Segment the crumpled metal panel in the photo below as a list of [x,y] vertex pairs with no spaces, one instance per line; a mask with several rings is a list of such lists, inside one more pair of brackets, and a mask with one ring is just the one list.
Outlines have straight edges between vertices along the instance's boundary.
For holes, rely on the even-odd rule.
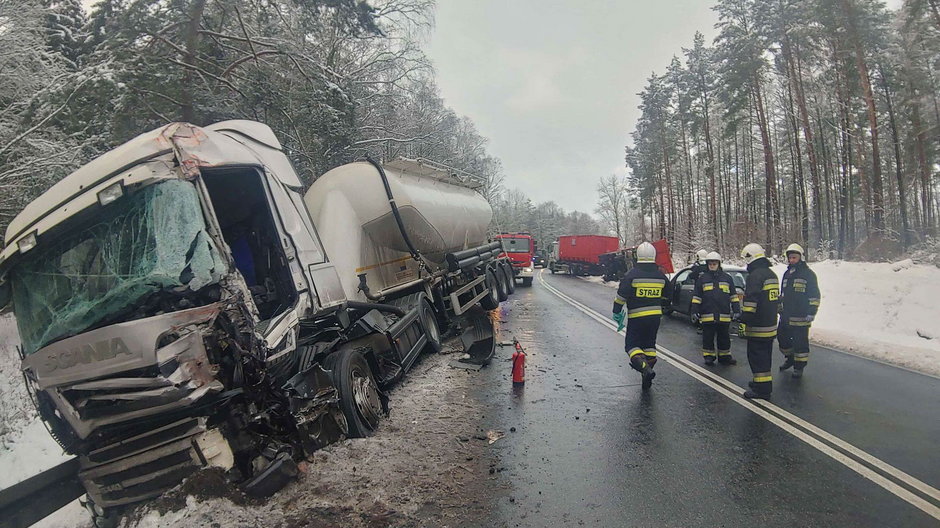
[[210,305],[107,326],[53,343],[26,357],[23,361],[23,369],[31,379],[35,380],[41,390],[69,383],[84,382],[90,379],[104,377],[130,370],[157,365],[157,341],[160,336],[187,326],[206,323],[217,316],[221,308],[219,302]]

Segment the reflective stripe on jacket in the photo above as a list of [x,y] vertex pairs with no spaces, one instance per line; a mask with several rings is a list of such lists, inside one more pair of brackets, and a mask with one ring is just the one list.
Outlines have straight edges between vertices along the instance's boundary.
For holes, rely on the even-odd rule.
[[632,318],[661,315],[663,302],[669,295],[670,285],[664,274],[658,268],[655,264],[643,263],[634,266],[621,280],[613,306],[613,313],[620,313],[626,306],[628,318]]
[[785,324],[793,326],[810,326],[812,322],[807,320],[807,316],[816,316],[820,302],[820,294],[816,275],[802,259],[796,265],[788,267],[781,280],[781,292],[780,299],[782,303],[782,317],[781,321]]
[[739,299],[732,278],[720,268],[714,272],[707,270],[700,274],[696,281],[692,301],[694,311],[700,315],[700,323],[728,322],[732,321],[732,314],[739,312]]
[[770,269],[770,261],[765,258],[760,258],[748,264],[748,274],[742,306],[741,322],[746,325],[746,337],[753,338],[772,338],[776,336],[779,295],[779,287],[777,275]]

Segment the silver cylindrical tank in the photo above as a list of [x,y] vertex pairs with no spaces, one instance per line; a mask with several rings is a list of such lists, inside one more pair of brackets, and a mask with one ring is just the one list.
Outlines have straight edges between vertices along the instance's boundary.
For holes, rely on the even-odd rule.
[[[357,162],[338,167],[321,176],[305,194],[304,201],[313,218],[329,259],[335,264],[348,299],[364,299],[358,291],[360,273],[364,273],[373,292],[418,279],[418,266],[413,260],[395,219],[379,171],[368,162]],[[384,166],[390,187],[411,242],[432,265],[442,267],[445,253],[478,246],[484,243],[492,211],[485,198],[468,186],[456,183],[442,173],[423,170],[420,166],[398,161]]]

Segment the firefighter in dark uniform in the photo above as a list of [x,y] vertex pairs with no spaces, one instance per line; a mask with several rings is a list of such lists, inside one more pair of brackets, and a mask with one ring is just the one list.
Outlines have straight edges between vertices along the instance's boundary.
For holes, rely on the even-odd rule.
[[739,300],[733,280],[721,267],[721,256],[716,252],[710,252],[705,259],[707,268],[696,280],[692,301],[694,310],[703,328],[703,340],[702,349],[705,365],[710,366],[717,361],[722,364],[735,365],[736,361],[731,354],[730,326],[732,319],[739,316]]
[[655,374],[653,370],[657,358],[656,339],[661,319],[663,302],[668,298],[668,281],[655,263],[656,251],[652,244],[645,242],[636,247],[637,264],[622,278],[613,307],[613,318],[618,324],[618,331],[623,328],[626,318],[625,350],[629,356],[631,367],[642,373],[642,387],[645,391],[650,388]]
[[793,378],[801,378],[809,357],[810,350],[808,338],[809,330],[820,305],[820,294],[816,275],[805,262],[803,248],[797,244],[791,244],[786,251],[789,265],[781,280],[781,293],[780,298],[782,305],[781,315],[778,330],[778,339],[780,350],[787,358],[780,368],[781,372],[793,366]]
[[708,253],[706,250],[702,249],[697,252],[696,256],[696,260],[693,265],[691,269],[690,276],[693,282],[698,280],[699,275],[708,269],[707,265],[706,260]]
[[779,289],[778,278],[771,268],[771,264],[764,254],[764,250],[759,244],[751,243],[742,250],[741,255],[747,263],[748,274],[743,302],[741,318],[741,332],[747,339],[747,353],[749,365],[752,371],[753,379],[749,384],[749,389],[744,393],[744,397],[750,399],[757,398],[768,399],[772,391],[772,374],[771,370],[773,342],[777,332],[777,325]]
[[[693,289],[700,275],[708,269],[706,258],[709,252],[703,249],[699,249],[696,254],[696,259],[692,266],[688,279],[693,284]],[[703,328],[696,312],[693,310],[691,314],[697,333],[702,334],[703,332]]]

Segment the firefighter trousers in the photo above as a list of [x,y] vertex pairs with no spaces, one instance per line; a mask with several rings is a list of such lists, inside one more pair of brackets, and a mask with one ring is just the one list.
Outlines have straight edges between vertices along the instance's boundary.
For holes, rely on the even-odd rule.
[[[715,323],[702,323],[702,334],[703,339],[702,350],[705,361],[713,361],[716,359],[720,362],[726,362],[731,360],[731,354],[730,323],[724,322],[719,322]],[[716,341],[717,343],[717,353],[716,350]]]
[[778,339],[780,350],[786,357],[794,359],[794,368],[801,371],[807,364],[810,352],[809,342],[808,340],[809,326],[800,326],[788,325],[781,322],[778,327],[777,339]]
[[747,340],[747,355],[750,368],[754,379],[749,384],[753,391],[763,395],[769,395],[772,391],[772,374],[771,370],[773,343],[773,338],[761,338],[749,337]]
[[627,323],[625,335],[625,349],[630,358],[631,367],[641,372],[647,364],[651,369],[655,364],[657,359],[656,346],[656,340],[661,318],[660,314],[627,319]]

